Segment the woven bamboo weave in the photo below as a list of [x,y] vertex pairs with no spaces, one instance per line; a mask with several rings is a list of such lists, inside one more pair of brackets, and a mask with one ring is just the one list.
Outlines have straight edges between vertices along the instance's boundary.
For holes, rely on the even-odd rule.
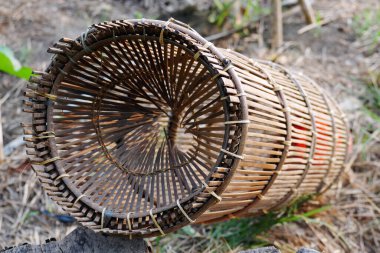
[[24,124],[28,153],[35,171],[48,195],[81,223],[97,231],[126,235],[131,238],[164,235],[193,222],[212,222],[237,217],[256,215],[282,207],[302,194],[320,193],[328,189],[338,178],[344,167],[348,145],[348,131],[342,114],[332,100],[323,93],[315,83],[303,75],[295,74],[273,63],[250,59],[233,51],[217,48],[188,26],[176,20],[160,21],[144,20],[120,20],[93,25],[75,40],[63,38],[47,51],[54,55],[48,68],[43,72],[36,72],[26,90],[25,111],[32,113],[32,122]]

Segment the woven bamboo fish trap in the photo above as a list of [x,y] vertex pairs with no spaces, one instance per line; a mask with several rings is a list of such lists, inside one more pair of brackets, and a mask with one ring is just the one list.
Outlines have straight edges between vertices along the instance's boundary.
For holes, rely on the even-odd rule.
[[167,22],[151,20],[120,20],[94,25],[75,40],[63,38],[47,51],[55,55],[45,72],[35,72],[26,91],[25,110],[33,114],[32,123],[24,124],[28,151],[34,169],[48,195],[82,224],[95,230],[132,237],[148,237],[167,233],[194,222],[213,222],[231,218],[255,215],[281,208],[302,194],[321,193],[330,187],[342,172],[347,154],[349,132],[342,113],[333,101],[323,93],[313,81],[302,75],[291,72],[278,64],[251,59],[232,51],[216,47],[183,23],[171,19]]

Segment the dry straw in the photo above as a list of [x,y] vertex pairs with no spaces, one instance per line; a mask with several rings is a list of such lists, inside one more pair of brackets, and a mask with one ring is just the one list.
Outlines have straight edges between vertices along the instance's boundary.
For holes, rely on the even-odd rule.
[[282,207],[301,194],[323,192],[339,177],[346,159],[348,133],[341,113],[332,100],[324,95],[313,81],[301,75],[295,74],[274,63],[253,60],[230,50],[217,48],[188,26],[171,18],[168,22],[152,20],[120,20],[94,25],[75,40],[64,38],[47,51],[55,54],[49,67],[32,78],[25,95],[27,111],[33,114],[32,124],[25,124],[27,147],[35,170],[48,195],[84,225],[98,231],[127,235],[131,238],[163,235],[193,222],[211,222],[257,214]]

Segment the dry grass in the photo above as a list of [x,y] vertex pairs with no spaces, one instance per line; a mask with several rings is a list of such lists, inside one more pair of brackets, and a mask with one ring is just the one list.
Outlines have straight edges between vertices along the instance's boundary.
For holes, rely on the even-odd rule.
[[[315,8],[319,16],[326,18],[334,17],[334,21],[324,27],[315,29],[298,36],[297,31],[305,25],[299,12],[285,19],[285,45],[277,52],[271,52],[261,42],[266,40],[267,27],[264,19],[262,30],[242,40],[236,36],[221,42],[221,46],[235,48],[255,57],[271,59],[304,72],[315,79],[334,95],[347,115],[351,125],[355,142],[349,165],[338,184],[322,197],[317,198],[297,211],[301,214],[311,209],[331,203],[331,208],[317,215],[289,223],[275,225],[265,232],[253,238],[255,226],[244,228],[246,222],[232,221],[228,230],[224,225],[198,226],[188,227],[166,237],[151,240],[155,249],[168,252],[237,252],[243,248],[257,246],[260,242],[277,245],[284,252],[294,252],[295,249],[306,246],[329,252],[377,252],[380,247],[380,148],[379,114],[380,108],[376,101],[380,101],[378,90],[380,56],[378,44],[370,35],[379,33],[378,21],[370,23],[367,28],[359,25],[369,13],[380,13],[380,6],[377,0],[361,1],[332,1],[322,0],[317,2]],[[139,7],[127,9],[123,1],[106,1],[99,5],[91,1],[58,1],[53,5],[47,0],[32,1],[20,0],[0,1],[0,42],[10,46],[23,61],[37,69],[42,69],[48,62],[49,57],[44,52],[48,46],[62,36],[73,37],[86,29],[87,25],[106,19],[132,17],[135,10],[145,13]],[[45,196],[31,170],[24,163],[26,159],[23,148],[19,147],[0,166],[0,248],[26,242],[33,243],[40,243],[51,237],[62,238],[76,226],[65,226],[54,219],[40,214],[39,210],[48,210],[59,214],[60,209]],[[3,105],[3,126],[6,144],[21,135],[19,122],[25,120],[25,115],[21,113],[21,88],[24,83],[0,73],[0,86],[1,98],[8,93],[9,98]],[[237,247],[231,240],[231,234],[242,232],[246,239]],[[55,18],[54,23],[50,18],[53,14]]]
[[19,162],[24,160],[24,155],[20,155],[14,160],[7,160],[0,168],[0,197],[1,201],[0,208],[0,249],[9,246],[21,244],[27,242],[40,243],[52,237],[60,238],[72,230],[72,226],[63,226],[55,220],[40,214],[39,210],[49,210],[55,212],[59,212],[58,208],[53,204],[43,192],[34,173],[31,172],[29,166]]

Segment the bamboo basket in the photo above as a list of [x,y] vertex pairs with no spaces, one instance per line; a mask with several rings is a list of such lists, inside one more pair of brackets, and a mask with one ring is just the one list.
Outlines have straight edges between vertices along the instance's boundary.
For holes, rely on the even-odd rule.
[[293,73],[273,63],[250,59],[233,51],[217,48],[188,26],[171,18],[168,22],[152,20],[120,20],[93,25],[76,40],[63,38],[47,51],[55,55],[45,72],[35,72],[25,92],[25,111],[32,113],[32,122],[24,124],[28,155],[44,189],[51,198],[82,224],[97,231],[127,235],[131,238],[164,235],[193,222],[214,222],[235,217],[249,216],[280,208],[302,194],[320,193],[326,190],[336,181],[343,169],[347,153],[349,133],[342,114],[334,102],[322,92],[314,82],[302,75]]

